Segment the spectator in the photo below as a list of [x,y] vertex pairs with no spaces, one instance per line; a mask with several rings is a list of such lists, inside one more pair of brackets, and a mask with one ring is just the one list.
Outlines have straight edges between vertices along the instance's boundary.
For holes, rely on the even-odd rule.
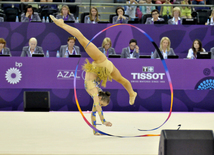
[[67,41],[67,45],[63,45],[60,47],[60,51],[59,54],[60,52],[60,57],[67,57],[69,55],[82,55],[80,54],[80,50],[79,46],[75,46],[75,44],[76,38],[74,37],[69,37]]
[[192,4],[196,4],[203,5],[205,4],[206,6],[206,0],[192,0]]
[[[46,4],[40,4],[41,8],[41,10],[56,10],[57,11],[58,10],[58,6],[54,4],[51,4],[53,1],[54,0],[40,0],[40,2],[44,2],[45,3],[46,1]],[[48,4],[49,2],[50,4]]]
[[209,23],[206,22],[205,25],[214,25],[214,11],[213,9],[209,18]]
[[182,23],[182,19],[180,17],[180,8],[179,7],[175,7],[174,9],[173,7],[173,13],[172,11],[173,18],[168,20],[168,24],[171,25],[181,25]]
[[135,39],[131,39],[129,43],[129,46],[125,48],[122,49],[121,58],[139,58],[139,54],[140,52],[139,48],[137,44],[137,41]]
[[188,52],[187,58],[190,59],[196,59],[197,57],[197,52],[205,52],[205,50],[206,49],[202,48],[202,44],[200,40],[198,39],[196,39],[193,41],[192,48],[189,49]]
[[32,57],[32,54],[44,54],[42,47],[37,46],[37,39],[35,38],[30,38],[29,42],[29,46],[24,46],[22,50],[21,57],[26,57],[24,56]]
[[[155,6],[140,6],[140,10],[144,16],[146,14],[151,14],[151,11],[154,10],[155,10]],[[143,4],[152,4],[152,0],[146,0],[146,3]]]
[[55,17],[58,19],[63,19],[65,21],[75,21],[74,15],[71,13],[70,12],[69,7],[67,5],[63,5],[61,9],[61,10],[60,14]]
[[159,18],[159,12],[156,8],[155,10],[152,10],[152,18],[150,17],[146,19],[146,23],[144,24],[154,24],[155,21],[164,21],[164,19],[163,18]]
[[12,56],[9,48],[6,47],[6,41],[2,38],[0,38],[0,55],[8,55]]
[[139,4],[134,0],[129,0],[131,1],[127,1],[126,4],[130,5],[125,7],[127,8],[126,9],[125,14],[129,16],[130,17],[133,22],[136,17],[135,14],[136,16],[136,10],[137,6],[135,5],[131,5],[134,4]]
[[125,14],[124,9],[123,7],[117,7],[116,11],[116,15],[118,16],[114,16],[112,20],[113,24],[122,23],[128,23],[129,18],[123,15]]
[[21,22],[26,22],[37,21],[41,21],[40,17],[39,17],[38,13],[34,13],[34,11],[31,5],[28,5],[25,10],[25,13],[22,13],[21,18]]
[[102,45],[102,47],[97,48],[103,53],[107,56],[105,57],[108,57],[108,55],[115,55],[116,54],[115,49],[110,46],[112,46],[111,39],[107,37],[105,38],[104,39]]
[[[192,18],[191,14],[192,10],[191,12],[191,7],[181,7],[181,18]],[[189,0],[185,0],[180,3],[182,4],[187,5],[191,4],[187,1]]]
[[[161,41],[160,42],[160,47],[159,48],[163,56],[163,58],[167,58],[168,55],[175,55],[174,50],[170,47],[171,45],[170,39],[167,37],[162,37]],[[156,49],[153,56],[155,58],[160,58],[159,54],[158,53]]]
[[96,7],[92,7],[90,10],[90,11],[89,15],[85,16],[84,21],[84,23],[94,23],[92,24],[98,23],[99,20],[100,22],[98,11]]
[[[168,16],[166,17],[171,18],[172,14],[172,11],[173,7],[172,6],[162,6],[161,8],[161,12],[160,10],[162,16]],[[170,0],[166,0],[165,3],[162,4],[170,4],[171,5]]]

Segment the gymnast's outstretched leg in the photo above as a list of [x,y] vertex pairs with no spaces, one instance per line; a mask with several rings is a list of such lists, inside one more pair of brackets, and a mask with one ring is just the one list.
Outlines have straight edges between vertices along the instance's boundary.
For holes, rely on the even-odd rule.
[[[88,46],[89,40],[83,36],[83,35],[79,30],[64,23],[63,19],[56,19],[54,16],[50,15],[50,17],[56,25],[57,25],[68,32],[69,33],[78,39],[79,43],[83,46],[88,55],[98,64],[101,63],[107,59],[105,55],[92,43],[91,42]],[[86,47],[87,45],[87,49]]]
[[[56,25],[57,25],[68,32],[69,33],[77,38],[80,43],[85,49],[85,50],[89,56],[93,59],[96,64],[102,63],[103,62],[107,59],[105,55],[92,43],[91,42],[88,46],[89,41],[88,39],[83,36],[83,35],[79,30],[64,23],[63,19],[56,19],[54,16],[50,15],[50,17]],[[128,80],[123,77],[117,68],[113,65],[113,70],[111,74],[112,78],[116,81],[123,85],[123,86],[127,91],[129,94],[129,102],[131,105],[134,104],[135,99],[137,95],[137,93],[133,91],[131,84]],[[86,47],[87,45],[87,49]]]

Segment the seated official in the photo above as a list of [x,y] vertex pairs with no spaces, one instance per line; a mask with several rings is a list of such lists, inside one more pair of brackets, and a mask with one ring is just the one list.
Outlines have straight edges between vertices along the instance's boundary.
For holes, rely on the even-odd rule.
[[[164,59],[166,59],[168,55],[175,55],[174,51],[171,47],[170,49],[171,44],[170,39],[167,37],[162,37],[161,41],[160,42],[160,47],[159,48],[162,54]],[[156,49],[153,56],[155,58],[160,58],[158,53]]]
[[22,13],[21,18],[21,22],[26,22],[37,21],[41,21],[41,19],[38,14],[39,13],[34,13],[33,9],[31,5],[30,5],[26,7],[25,12],[26,13]]
[[61,9],[61,10],[60,14],[55,17],[58,19],[63,19],[65,21],[75,21],[75,18],[73,14],[71,13],[70,12],[69,7],[67,5],[63,5]]
[[116,12],[116,17],[115,15],[112,19],[113,24],[122,23],[128,23],[129,19],[128,17],[124,16],[125,12],[123,7],[117,7]]
[[175,7],[175,9],[174,7],[172,12],[173,18],[168,20],[168,24],[171,25],[181,25],[182,23],[182,18],[180,18],[180,8],[179,7]]
[[84,21],[84,23],[91,23],[95,24],[99,22],[100,21],[98,11],[96,7],[92,7],[90,10],[90,11],[89,15],[85,16]]
[[0,55],[8,55],[12,56],[9,48],[6,47],[6,41],[2,38],[0,38]]
[[0,22],[4,22],[4,18],[2,17],[0,17]]
[[129,43],[129,46],[125,48],[122,49],[121,58],[139,58],[139,54],[140,52],[139,48],[137,44],[137,41],[135,39],[131,39]]
[[164,21],[164,19],[163,18],[159,18],[159,12],[156,8],[155,10],[152,10],[151,15],[152,13],[152,17],[153,18],[149,17],[146,19],[146,23],[144,24],[154,24],[155,21]]
[[214,25],[214,11],[213,9],[209,18],[209,22],[206,22],[205,25]]
[[202,44],[200,40],[198,39],[196,39],[193,41],[192,48],[189,49],[188,52],[187,58],[190,59],[196,59],[197,57],[197,52],[206,52],[204,48],[202,48]]
[[24,56],[31,57],[32,57],[32,54],[44,54],[42,47],[37,46],[37,42],[36,38],[30,38],[29,42],[29,46],[27,46],[23,47],[21,55],[21,57],[26,57]]
[[67,45],[63,45],[60,47],[60,51],[59,54],[60,52],[60,57],[67,57],[69,55],[81,55],[79,46],[75,46],[75,44],[76,38],[74,37],[69,37],[67,43]]
[[102,45],[103,46],[98,48],[101,52],[105,54],[107,58],[109,55],[115,55],[116,54],[115,49],[110,46],[112,46],[111,39],[107,37],[105,38],[104,39]]

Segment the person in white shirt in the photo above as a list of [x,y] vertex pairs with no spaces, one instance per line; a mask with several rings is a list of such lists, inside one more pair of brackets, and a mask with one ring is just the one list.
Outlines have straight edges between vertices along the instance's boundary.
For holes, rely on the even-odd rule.
[[69,37],[67,41],[67,45],[61,45],[59,53],[60,53],[60,57],[68,57],[70,55],[81,55],[79,46],[75,46],[76,38],[74,37]]
[[212,12],[209,18],[209,20],[204,24],[207,25],[214,25],[214,10],[212,10]]
[[189,49],[188,52],[187,58],[190,59],[196,59],[197,57],[197,52],[206,52],[204,48],[202,48],[202,44],[200,40],[199,39],[195,39],[192,45],[192,48]]
[[181,25],[182,23],[182,18],[180,18],[180,8],[179,7],[175,7],[175,9],[174,7],[172,12],[173,18],[168,20],[168,24],[171,25]]
[[29,42],[29,46],[24,46],[22,50],[21,57],[26,57],[24,56],[32,57],[32,54],[44,54],[42,47],[38,46],[37,45],[37,39],[35,38],[30,38]]
[[126,9],[125,14],[129,16],[131,19],[132,20],[134,20],[136,17],[136,10],[137,6],[135,5],[130,5],[131,4],[139,4],[134,0],[129,0],[131,1],[127,1],[126,4],[130,4],[128,5],[130,6],[126,6]]

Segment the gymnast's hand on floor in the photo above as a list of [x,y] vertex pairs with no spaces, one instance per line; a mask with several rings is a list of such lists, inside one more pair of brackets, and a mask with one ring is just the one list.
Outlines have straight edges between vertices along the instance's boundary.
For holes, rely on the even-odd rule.
[[57,26],[61,27],[65,24],[63,19],[56,19],[53,15],[49,15],[52,20]]
[[107,122],[107,121],[103,123],[105,125],[111,127],[112,125],[112,123],[111,122]]

